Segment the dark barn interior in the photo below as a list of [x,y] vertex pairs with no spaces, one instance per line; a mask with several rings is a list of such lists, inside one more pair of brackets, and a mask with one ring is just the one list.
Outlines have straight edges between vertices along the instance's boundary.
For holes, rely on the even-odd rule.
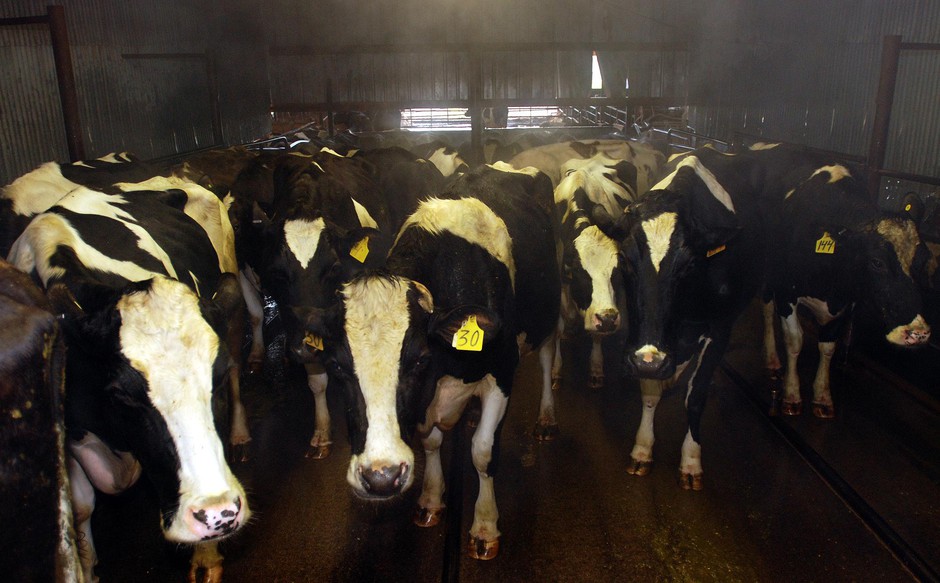
[[[23,276],[0,261],[0,316],[8,325],[0,349],[0,576],[19,581],[87,581],[90,531],[100,582],[468,581],[940,581],[940,344],[929,335],[940,308],[940,5],[931,1],[601,0],[596,2],[467,0],[350,2],[285,0],[9,1],[0,7],[0,241],[6,261],[30,274],[59,328],[35,340],[32,305],[22,310]],[[207,444],[187,459],[195,416],[175,425],[183,397],[157,395],[160,372],[143,368],[124,331],[112,343],[75,341],[92,326],[73,322],[96,308],[88,289],[109,288],[113,311],[93,324],[131,322],[130,300],[154,274],[186,284],[196,308],[189,316],[214,335],[205,408],[235,506],[217,512],[238,517],[228,526],[202,519],[222,505],[185,506],[190,467],[214,463]],[[508,338],[512,400],[494,421],[484,373],[462,377],[478,393],[443,428],[439,465],[422,424],[432,410],[446,417],[447,397],[427,398],[414,413],[402,378],[452,365],[433,336],[448,323],[446,287],[473,271],[472,290],[509,285],[515,311],[490,306],[444,330],[455,337],[480,323],[483,343]],[[652,191],[677,191],[683,175],[709,196],[704,206],[683,203],[670,214],[690,240],[706,217],[726,207],[737,219],[732,237],[694,245],[693,269],[730,266],[669,289],[689,302],[676,304],[665,333],[692,329],[689,365],[664,360],[652,340],[637,341],[664,296],[642,304],[644,272],[665,278],[677,243],[658,248]],[[353,329],[353,291],[360,282],[392,273],[412,281],[403,302],[430,323],[400,340],[402,369],[377,373],[343,370],[344,358],[364,363]],[[292,198],[306,180],[316,182],[317,223],[340,258],[301,291],[328,289],[329,306],[295,303],[301,284],[283,273],[268,230],[311,201]],[[616,324],[604,329],[594,309],[575,306],[566,228],[579,234],[589,222],[615,249]],[[486,200],[502,230],[466,234],[453,218],[471,211],[447,205],[437,229],[487,251],[436,256],[403,254],[418,224],[426,197]],[[387,418],[413,414],[412,425],[393,419],[414,459],[395,469],[351,466],[372,452],[359,427],[384,428],[366,377],[393,387]],[[69,392],[83,374],[101,384],[91,401],[162,414],[153,425],[122,416],[117,441],[90,443]],[[776,271],[802,228],[791,221],[803,195],[810,219],[836,215],[812,236],[816,254],[834,255],[828,271],[856,279],[829,286],[808,262],[788,265],[817,295],[801,294]],[[529,311],[555,331],[559,308],[562,369],[552,387],[556,425],[545,422],[546,344],[524,355]],[[572,161],[600,157],[607,165],[603,177],[625,193],[616,213],[601,212],[603,201],[564,194],[569,176],[590,172]],[[845,255],[855,213],[882,218],[866,228],[897,265]],[[705,294],[716,276],[745,289],[722,337]],[[81,200],[94,201],[140,239],[139,248],[100,225],[80,228]],[[173,442],[169,507],[163,503],[167,485],[137,445]],[[185,334],[155,361],[184,379],[194,343]],[[377,337],[406,324],[384,296],[364,327]],[[878,279],[887,270],[916,290],[916,310],[900,317],[889,309],[903,294]],[[275,237],[303,269],[319,260],[317,242],[305,249],[288,228]],[[831,211],[820,192],[851,180],[858,199],[846,210]],[[40,438],[59,455],[59,466],[27,477]],[[39,241],[42,216],[76,226],[66,238]],[[421,183],[380,156],[393,151],[434,176]],[[75,468],[95,494],[88,530],[84,531]],[[535,150],[568,145],[576,152],[548,163],[518,162]],[[643,425],[656,409],[662,391],[652,454],[638,453]],[[479,534],[486,517],[488,487],[498,505],[499,535]],[[425,334],[430,361],[405,362],[412,336]],[[144,389],[131,396],[118,394],[125,377],[103,369],[125,366]],[[443,469],[442,512],[422,491],[437,473]],[[752,228],[756,263],[732,263]],[[775,365],[765,353],[765,322],[777,323]],[[169,229],[189,216],[207,231],[194,237]],[[558,268],[531,284],[527,267],[544,259]],[[250,285],[263,307],[261,326],[252,331]],[[482,184],[501,184],[493,200],[460,189]],[[206,276],[189,256],[213,248]],[[203,541],[168,535],[183,520]],[[745,224],[751,188],[762,223]],[[776,176],[776,153],[801,155]],[[835,310],[835,287],[859,298]],[[151,275],[133,279],[120,269],[135,262]],[[526,185],[527,202],[511,198],[509,183]],[[55,178],[25,178],[57,161]],[[910,226],[904,235],[886,235],[885,221]],[[555,238],[548,247],[529,243],[546,228]],[[156,268],[137,260],[126,243],[146,251]],[[100,467],[124,469],[102,487]],[[831,358],[831,396],[819,386]],[[541,301],[565,285],[561,306]],[[512,239],[509,262],[494,232]],[[802,405],[785,389],[796,374]],[[174,326],[147,312],[142,325]],[[160,204],[127,193],[159,191]],[[762,311],[762,300],[775,299],[777,317]],[[142,231],[167,249],[154,255]],[[241,418],[252,437],[234,438]],[[372,181],[347,185],[360,170]],[[315,375],[331,387],[316,394]],[[74,364],[88,353],[99,365]],[[327,410],[332,430],[319,432]]]

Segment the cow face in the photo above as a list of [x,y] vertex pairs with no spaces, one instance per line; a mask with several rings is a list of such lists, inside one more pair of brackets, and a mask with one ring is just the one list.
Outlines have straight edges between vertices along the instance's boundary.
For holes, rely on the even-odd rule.
[[234,276],[223,276],[217,300],[200,301],[190,288],[174,280],[160,277],[128,286],[122,293],[82,286],[80,297],[85,305],[81,309],[63,285],[49,290],[52,303],[67,314],[65,325],[69,344],[69,392],[96,405],[95,415],[111,424],[114,439],[120,440],[141,463],[145,473],[156,486],[164,535],[169,541],[191,543],[227,536],[243,526],[250,516],[245,492],[227,465],[213,419],[211,402],[214,388],[220,385],[227,366],[228,353],[211,323],[222,320],[221,315],[229,313],[240,296]]
[[854,273],[862,275],[856,280],[861,287],[863,301],[876,311],[887,328],[886,339],[891,343],[903,346],[914,346],[926,343],[930,335],[930,328],[923,318],[923,304],[920,290],[915,280],[927,253],[911,220],[899,218],[882,218],[872,230],[856,235],[856,243],[860,248]]
[[621,245],[627,272],[627,296],[631,298],[630,317],[631,341],[625,355],[625,367],[642,378],[669,379],[678,364],[676,335],[679,322],[685,319],[701,319],[711,311],[714,301],[730,295],[728,256],[720,252],[740,230],[728,195],[717,183],[703,167],[689,165],[681,167],[660,184],[669,188],[650,191],[630,212],[632,225],[631,234]]
[[619,300],[624,297],[623,282],[623,275],[620,267],[619,252],[616,242],[602,232],[597,226],[592,225],[581,229],[570,246],[566,249],[565,266],[572,298],[583,318],[585,332],[597,334],[609,334],[618,330],[621,323]]
[[[455,331],[469,315],[475,315],[486,340],[496,337],[499,324],[494,314],[484,308],[460,307],[441,313],[435,313],[431,293],[421,283],[388,274],[367,273],[354,279],[342,287],[342,304],[327,310],[312,310],[306,320],[308,332],[322,339],[324,361],[332,383],[342,386],[347,393],[348,423],[352,455],[347,473],[347,481],[357,495],[366,498],[389,498],[410,488],[414,478],[414,454],[408,442],[416,426],[424,421],[431,400],[435,378],[429,376],[434,350],[448,350]],[[440,339],[446,339],[444,348]]]

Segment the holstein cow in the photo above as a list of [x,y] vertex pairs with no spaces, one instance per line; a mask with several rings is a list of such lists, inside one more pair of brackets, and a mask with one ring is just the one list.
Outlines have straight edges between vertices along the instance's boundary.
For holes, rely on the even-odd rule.
[[537,348],[543,370],[543,423],[554,423],[550,381],[553,332],[557,322],[560,283],[555,259],[550,182],[534,168],[519,173],[502,164],[480,167],[460,177],[440,197],[423,202],[403,226],[388,258],[388,271],[365,273],[343,286],[341,305],[307,314],[308,331],[322,339],[328,370],[347,390],[352,454],[346,479],[357,494],[366,498],[388,498],[407,490],[414,480],[415,455],[407,444],[416,426],[422,438],[427,461],[416,521],[421,526],[437,525],[443,508],[443,475],[439,451],[443,430],[453,428],[471,397],[478,396],[482,403],[481,419],[472,439],[472,461],[479,474],[479,490],[470,536],[469,555],[478,559],[492,559],[498,552],[499,531],[493,477],[498,462],[499,435],[520,354],[527,348]]
[[579,327],[592,335],[592,350],[590,360],[590,387],[601,387],[604,379],[602,338],[619,330],[621,323],[621,306],[625,305],[623,277],[620,264],[618,244],[601,230],[592,220],[594,206],[601,205],[610,216],[620,216],[627,205],[634,200],[636,188],[636,170],[631,162],[610,159],[601,154],[586,160],[571,160],[575,167],[570,168],[554,192],[555,205],[561,212],[559,233],[563,250],[562,259],[563,286],[559,327],[553,371],[553,383],[556,387],[561,377],[562,360],[560,342],[566,322],[578,322]]
[[665,380],[678,376],[689,364],[692,369],[686,373],[686,404],[689,427],[682,447],[680,474],[683,489],[702,489],[701,438],[701,418],[713,374],[728,345],[733,323],[762,284],[766,235],[755,192],[760,191],[749,181],[754,172],[753,161],[704,149],[683,157],[672,172],[645,194],[618,221],[622,229],[629,226],[631,235],[621,242],[626,265],[630,326],[628,346],[624,355],[624,367],[639,377],[644,406],[629,472],[638,475],[647,474],[652,463],[653,419]]
[[[218,216],[218,198],[190,178],[198,178],[196,171],[186,166],[160,170],[157,166],[139,160],[130,153],[108,155],[97,159],[65,164],[49,162],[20,177],[5,187],[0,195],[0,219],[2,226],[3,257],[9,252],[9,246],[23,231],[34,216],[47,210],[68,193],[83,186],[95,191],[114,194],[135,190],[162,191],[175,188],[184,191],[187,198],[182,210],[206,230],[220,260],[220,266],[227,272],[236,273],[237,269],[231,224],[226,217]],[[241,320],[235,317],[229,333],[231,337],[228,344],[232,354],[229,382],[232,419],[229,438],[235,459],[245,459],[250,438],[245,409],[240,398],[241,344],[238,340],[243,331]],[[202,182],[208,185],[211,181],[203,178]],[[187,174],[180,177],[172,172]]]
[[0,531],[0,570],[9,581],[54,581],[61,583],[78,581],[81,574],[73,525],[64,446],[64,388],[65,344],[47,298],[25,273],[0,260],[0,420],[0,521],[4,526]]
[[[911,218],[882,213],[867,197],[864,180],[860,180],[844,165],[832,163],[806,172],[803,182],[785,195],[775,232],[774,252],[771,258],[765,301],[772,301],[783,327],[787,355],[782,412],[787,415],[799,415],[803,409],[796,361],[802,347],[802,331],[797,312],[798,305],[808,309],[820,327],[818,337],[819,363],[813,384],[813,414],[821,418],[832,418],[834,414],[829,377],[830,361],[855,303],[864,303],[880,318],[888,342],[903,347],[924,345],[930,336],[930,326],[924,321],[921,289],[917,280],[929,257]],[[779,368],[772,317],[766,321],[765,342],[768,368]]]
[[[130,192],[113,196],[79,187],[32,221],[11,249],[11,261],[44,285],[55,310],[61,314],[67,346],[66,409],[70,477],[76,524],[86,544],[80,557],[86,581],[92,581],[95,558],[90,519],[95,500],[94,489],[114,495],[135,483],[143,470],[156,489],[164,535],[170,541],[195,545],[193,569],[207,568],[209,580],[218,581],[222,571],[216,542],[240,529],[251,516],[244,490],[226,463],[211,400],[229,368],[230,355],[225,345],[227,323],[242,302],[235,275],[226,272],[217,249],[226,245],[209,239],[212,231],[182,210],[195,202],[182,191]],[[228,221],[222,203],[210,193],[198,215],[213,223]]]
[[444,177],[448,177],[458,172],[466,171],[469,167],[467,163],[462,159],[458,151],[451,146],[439,140],[435,140],[427,144],[413,147],[412,152],[421,157],[428,160],[435,165]]
[[[262,173],[272,185],[269,198],[258,199],[258,192],[234,187],[233,215],[237,224],[236,243],[239,262],[256,272],[262,288],[277,302],[284,324],[289,355],[306,368],[309,387],[315,398],[316,423],[307,456],[321,460],[329,455],[332,441],[326,395],[327,379],[314,351],[310,350],[297,311],[326,307],[335,302],[339,285],[363,268],[383,266],[390,237],[377,221],[387,222],[379,193],[357,161],[328,152],[313,156],[286,154],[267,159],[261,158],[244,170],[247,175]],[[252,316],[258,323],[255,336],[260,337],[260,312]],[[356,199],[365,200],[368,208]]]
[[633,163],[637,171],[636,183],[638,192],[646,192],[659,177],[666,162],[665,156],[653,146],[644,142],[620,140],[580,140],[541,146],[523,151],[512,158],[509,163],[515,168],[534,167],[547,174],[552,181],[553,187],[557,186],[564,176],[563,165],[570,160],[591,158],[600,154],[612,159],[623,160]]

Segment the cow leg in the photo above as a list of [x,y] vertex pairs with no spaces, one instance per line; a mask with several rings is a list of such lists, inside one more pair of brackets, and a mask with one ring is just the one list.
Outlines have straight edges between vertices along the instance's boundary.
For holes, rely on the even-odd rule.
[[246,410],[240,398],[240,388],[241,368],[237,361],[233,360],[228,372],[231,406],[231,423],[229,441],[233,448],[232,456],[235,461],[244,462],[249,461],[248,444],[251,440],[250,432],[248,426]]
[[549,337],[541,346],[538,352],[542,375],[542,390],[538,418],[535,430],[535,438],[540,441],[551,441],[558,435],[558,426],[555,414],[552,377],[553,373],[553,360],[556,355],[556,349],[557,343],[555,338]]
[[81,441],[69,440],[68,445],[70,455],[81,467],[83,476],[93,484],[95,488],[107,494],[113,495],[121,493],[136,483],[141,474],[141,465],[130,453],[114,451],[93,433],[87,432]]
[[814,392],[813,407],[813,412],[816,417],[824,419],[830,419],[834,417],[834,410],[832,398],[830,390],[830,366],[836,345],[836,341],[818,342],[819,354],[819,362],[813,385]]
[[445,507],[443,501],[444,479],[440,454],[440,449],[443,438],[443,433],[439,428],[433,427],[428,435],[422,438],[422,442],[425,453],[425,471],[422,492],[418,501],[418,506],[414,519],[415,524],[421,527],[433,527],[439,523]]
[[98,582],[98,578],[94,574],[94,568],[98,561],[93,539],[90,520],[95,506],[95,491],[86,473],[78,461],[71,455],[67,455],[68,470],[73,517],[76,531],[79,559],[84,581],[88,583]]
[[188,578],[189,583],[198,583],[200,580],[199,576],[201,570],[204,574],[204,578],[201,579],[202,583],[221,583],[223,570],[222,563],[223,559],[218,550],[218,541],[210,541],[208,542],[194,544],[194,552],[191,562],[191,566]]
[[487,560],[495,558],[498,553],[500,532],[497,527],[498,511],[496,503],[491,464],[493,460],[495,442],[509,401],[508,397],[493,380],[481,393],[482,409],[480,423],[472,439],[472,460],[479,477],[479,491],[474,510],[474,519],[470,531],[469,556],[474,559]]
[[551,377],[552,389],[556,390],[560,387],[562,362],[561,347],[561,341],[565,325],[564,317],[560,315],[554,341],[554,348],[555,352],[551,372]]
[[640,387],[643,406],[640,425],[636,433],[635,444],[631,453],[631,465],[627,468],[628,473],[639,476],[648,474],[653,462],[652,449],[654,442],[654,417],[656,408],[660,400],[664,386],[664,382],[659,380],[640,379]]
[[239,282],[247,308],[251,325],[252,335],[251,347],[247,359],[249,374],[255,374],[261,371],[265,354],[262,326],[263,318],[263,308],[260,289],[257,283],[257,277],[251,269],[247,267],[239,271],[238,278]]
[[773,374],[777,373],[782,367],[777,350],[775,330],[776,309],[774,301],[772,300],[762,304],[763,325],[763,340],[765,368]]
[[326,392],[328,381],[327,375],[318,364],[304,364],[307,374],[308,386],[313,394],[315,401],[315,430],[305,457],[313,459],[324,459],[330,455],[331,437],[330,417],[327,400]]
[[602,336],[592,335],[592,349],[590,357],[590,374],[589,387],[594,389],[602,387],[604,383],[604,372]]
[[701,460],[701,439],[700,424],[713,374],[725,352],[730,338],[730,329],[721,331],[713,337],[703,339],[696,367],[689,376],[686,403],[689,427],[681,449],[680,482],[683,489],[701,490],[703,486],[703,472]]
[[786,415],[799,415],[802,411],[802,403],[800,395],[800,383],[797,368],[798,357],[802,349],[803,335],[795,305],[791,305],[791,313],[787,316],[781,318],[782,325],[787,351],[787,363],[784,384],[784,395],[781,410]]

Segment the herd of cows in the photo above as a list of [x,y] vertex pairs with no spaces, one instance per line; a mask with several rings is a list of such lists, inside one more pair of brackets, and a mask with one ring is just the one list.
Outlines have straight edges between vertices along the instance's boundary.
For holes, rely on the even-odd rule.
[[[194,545],[192,572],[220,582],[222,571],[218,542],[242,528],[251,518],[250,500],[229,465],[244,460],[251,435],[238,387],[243,374],[256,373],[264,360],[262,309],[264,295],[277,302],[292,364],[304,367],[317,412],[308,457],[329,456],[332,434],[326,388],[344,395],[351,452],[346,481],[365,500],[401,495],[416,479],[413,437],[419,436],[426,458],[415,523],[429,528],[442,520],[444,482],[439,446],[475,396],[482,406],[470,450],[480,481],[467,553],[483,561],[498,556],[500,534],[493,478],[498,461],[500,432],[520,357],[536,351],[542,371],[542,391],[535,436],[546,441],[558,433],[553,394],[560,377],[562,336],[574,327],[593,335],[589,384],[605,382],[601,338],[622,330],[627,339],[622,368],[639,380],[644,407],[627,471],[646,475],[653,465],[654,413],[665,386],[682,383],[689,420],[679,470],[683,489],[703,488],[700,423],[713,373],[724,355],[736,319],[757,296],[765,303],[765,365],[781,370],[773,324],[782,322],[786,361],[781,411],[796,416],[803,408],[795,359],[803,347],[798,305],[819,322],[819,368],[813,383],[812,412],[819,418],[833,417],[828,364],[856,304],[868,304],[880,317],[886,340],[901,347],[924,344],[930,336],[921,297],[936,266],[909,217],[882,213],[869,198],[857,170],[829,156],[786,145],[761,144],[732,155],[708,147],[668,157],[651,145],[638,141],[582,140],[536,146],[505,160],[470,168],[452,148],[435,146],[418,154],[396,147],[345,151],[259,152],[238,147],[194,154],[179,163],[156,165],[122,154],[68,164],[47,163],[4,187],[0,201],[0,284],[4,335],[0,355],[0,443],[4,522],[27,525],[4,560],[18,579],[47,578],[51,567],[64,579],[93,581],[96,558],[90,524],[96,492],[119,493],[146,475],[158,495],[161,528],[167,540]],[[54,563],[34,560],[44,550]]]

